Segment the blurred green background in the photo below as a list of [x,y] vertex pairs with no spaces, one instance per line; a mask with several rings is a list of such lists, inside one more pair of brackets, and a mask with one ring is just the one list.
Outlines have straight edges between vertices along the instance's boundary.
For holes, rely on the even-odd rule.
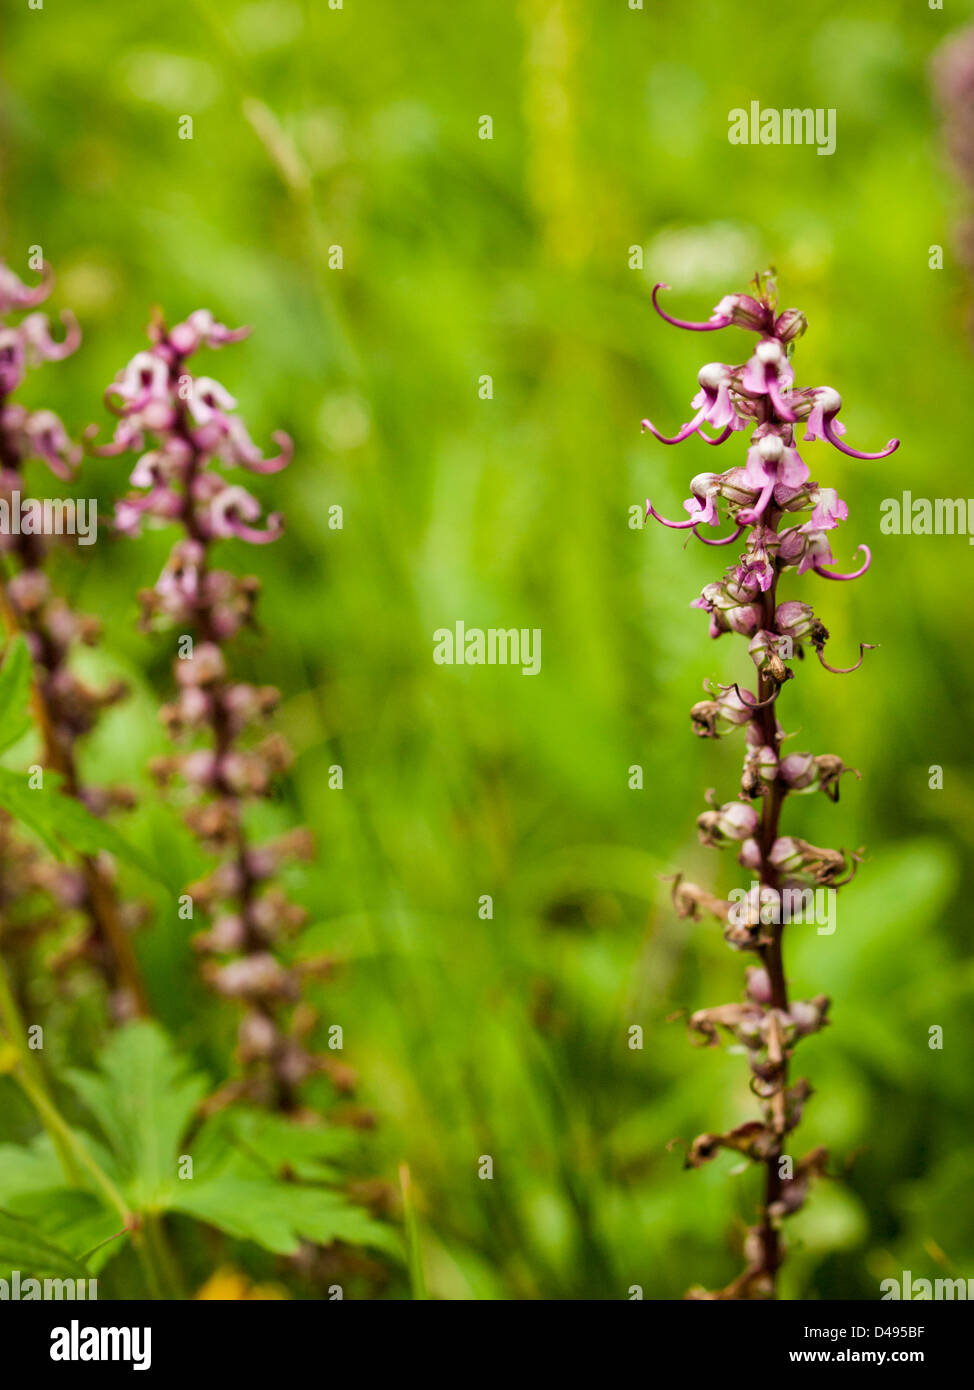
[[[297,763],[278,800],[255,817],[260,830],[310,823],[321,852],[291,883],[312,918],[299,950],[332,952],[343,968],[317,992],[324,1023],[338,1023],[376,1128],[364,1139],[361,1172],[391,1179],[410,1164],[432,1296],[462,1298],[666,1298],[731,1279],[758,1192],[729,1156],[690,1174],[668,1140],[739,1123],[755,1111],[742,1057],[692,1049],[672,1012],[739,998],[746,959],[728,952],[716,926],[675,921],[660,874],[680,869],[725,891],[742,880],[732,859],[698,848],[694,825],[707,786],[735,795],[743,743],[695,741],[686,715],[707,677],[743,678],[750,666],[741,641],[707,642],[705,618],[686,606],[725,558],[661,529],[629,529],[629,508],[645,499],[676,516],[693,473],[738,462],[733,441],[717,457],[696,440],[670,452],[638,431],[646,413],[664,430],[687,418],[697,367],[711,356],[743,361],[749,337],[679,335],[651,311],[652,282],[670,282],[669,310],[694,319],[773,263],[783,304],[802,307],[811,325],[795,356],[798,384],[838,387],[851,443],[866,450],[902,438],[893,458],[859,463],[817,443],[803,451],[813,473],[850,502],[834,551],[841,569],[867,541],[875,563],[857,585],[788,580],[785,593],[814,603],[832,633],[831,660],[848,665],[860,640],[881,643],[857,675],[838,679],[807,663],[782,704],[793,747],[835,752],[863,771],[835,807],[818,797],[792,803],[786,827],[818,844],[866,846],[867,861],[840,900],[834,937],[795,927],[785,945],[793,993],[832,995],[834,1026],[802,1047],[796,1066],[816,1087],[798,1138],[828,1145],[845,1180],[823,1183],[791,1225],[785,1296],[877,1298],[885,1276],[974,1275],[970,865],[974,801],[969,775],[971,550],[965,537],[881,536],[883,497],[964,495],[972,388],[969,288],[952,246],[965,205],[945,159],[929,75],[930,53],[965,16],[910,3],[699,5],[631,10],[626,0],[467,2],[253,0],[184,5],[45,2],[4,7],[2,254],[26,276],[27,247],[40,244],[59,277],[49,308],[74,307],[86,338],[74,359],[35,372],[20,399],[59,410],[73,436],[105,416],[100,392],[138,347],[153,303],[175,321],[201,305],[255,333],[200,365],[230,388],[259,443],[283,426],[297,441],[293,466],[254,489],[289,519],[286,538],[262,550],[227,544],[225,563],[263,576],[263,635],[238,643],[239,673],[278,683]],[[105,538],[63,564],[77,604],[106,620],[105,646],[85,661],[130,679],[135,693],[88,741],[89,777],[133,781],[163,742],[154,711],[169,687],[171,644],[137,633],[135,590],[154,581],[173,536],[124,541]],[[187,924],[162,900],[138,947],[161,1018],[215,1075],[226,1071],[233,1020],[194,980]],[[542,672],[434,666],[432,632],[461,618],[469,625],[542,629]],[[728,144],[728,111],[750,103],[837,108],[837,152]],[[153,795],[128,823],[162,857],[199,868],[177,816]],[[108,509],[127,484],[126,461],[91,460],[76,487]],[[644,790],[628,789],[630,765],[644,767]],[[333,763],[344,766],[344,790],[327,788]],[[928,268],[932,244],[945,246],[944,269]],[[632,1024],[644,1028],[644,1050],[627,1047]],[[927,1047],[932,1024],[944,1028],[943,1051]],[[493,1181],[477,1178],[482,1154],[494,1159]],[[382,1296],[408,1292],[393,1270]]]

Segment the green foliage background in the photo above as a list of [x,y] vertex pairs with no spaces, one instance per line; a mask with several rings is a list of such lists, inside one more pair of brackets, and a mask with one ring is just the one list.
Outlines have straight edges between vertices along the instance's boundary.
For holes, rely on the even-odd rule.
[[[805,1147],[827,1143],[845,1180],[822,1184],[792,1225],[786,1296],[874,1298],[887,1275],[974,1275],[970,866],[971,553],[965,537],[882,537],[882,498],[964,496],[973,379],[968,286],[953,247],[964,204],[944,161],[928,57],[960,18],[913,3],[770,4],[628,8],[626,0],[518,0],[514,3],[258,0],[188,4],[46,1],[42,11],[5,0],[2,252],[19,272],[37,243],[59,276],[51,307],[73,306],[86,336],[77,357],[35,372],[20,399],[60,411],[73,436],[105,416],[100,392],[141,343],[150,305],[176,320],[201,305],[255,333],[203,367],[230,387],[259,442],[283,426],[298,446],[291,469],[255,489],[289,519],[286,539],[263,550],[226,546],[225,562],[263,576],[263,634],[239,644],[240,673],[279,683],[296,768],[257,828],[313,825],[321,854],[292,884],[313,917],[299,949],[332,952],[344,968],[317,991],[325,1023],[339,1023],[376,1128],[364,1142],[360,1172],[388,1177],[410,1164],[430,1293],[443,1298],[623,1298],[634,1283],[651,1299],[729,1280],[757,1192],[727,1157],[689,1174],[667,1141],[739,1122],[754,1110],[741,1057],[691,1049],[673,1011],[739,998],[745,960],[728,953],[715,927],[676,922],[658,875],[678,869],[731,888],[736,866],[697,846],[694,823],[708,785],[733,795],[742,745],[695,741],[685,713],[707,677],[742,678],[749,666],[742,642],[708,643],[704,617],[686,606],[724,559],[661,529],[630,530],[627,510],[650,495],[663,514],[678,514],[690,474],[719,465],[699,441],[670,452],[638,432],[647,413],[664,429],[685,419],[698,365],[711,354],[741,360],[745,337],[678,335],[651,312],[651,282],[671,282],[670,310],[696,319],[771,263],[785,304],[804,308],[810,325],[794,359],[799,383],[836,385],[851,443],[864,449],[902,438],[893,458],[863,464],[810,444],[807,461],[850,502],[835,557],[847,569],[861,540],[874,548],[872,573],[856,585],[791,584],[825,619],[838,665],[865,639],[882,646],[845,680],[806,665],[786,692],[784,720],[801,747],[837,752],[863,772],[836,806],[808,797],[788,808],[788,829],[818,843],[868,849],[858,880],[842,894],[834,937],[795,927],[786,944],[793,991],[832,995],[834,1026],[801,1048],[798,1067],[817,1088],[800,1133]],[[88,665],[130,679],[135,693],[87,743],[88,776],[147,788],[125,832],[186,880],[200,869],[196,849],[140,771],[164,743],[154,712],[169,687],[170,646],[137,633],[135,591],[154,582],[172,536],[109,540],[63,561],[75,603],[106,620],[105,643]],[[233,1020],[194,980],[190,930],[162,892],[138,948],[162,1022],[212,1076],[226,1074]],[[433,665],[432,632],[460,617],[469,625],[542,628],[543,673]],[[726,113],[750,103],[837,108],[837,152],[729,145]],[[76,1066],[98,1033],[52,999],[54,1057]],[[76,485],[107,513],[128,482],[124,461],[91,460]],[[26,1134],[30,1122],[5,1091],[4,1137]],[[408,1297],[406,1277],[394,1269],[383,1294]],[[493,1155],[494,1181],[477,1179],[480,1154]],[[645,767],[645,790],[627,788],[632,763]],[[946,247],[943,270],[927,268],[930,245]],[[644,1051],[627,1048],[630,1025],[645,1029]],[[333,763],[344,766],[344,791],[326,785]],[[943,790],[928,789],[930,765],[944,766]],[[493,921],[478,918],[480,895],[493,895]],[[494,400],[478,398],[480,375],[493,376]],[[493,117],[493,140],[476,138],[481,115]],[[644,247],[645,272],[627,265],[634,244]],[[327,528],[331,505],[344,508],[344,529]]]

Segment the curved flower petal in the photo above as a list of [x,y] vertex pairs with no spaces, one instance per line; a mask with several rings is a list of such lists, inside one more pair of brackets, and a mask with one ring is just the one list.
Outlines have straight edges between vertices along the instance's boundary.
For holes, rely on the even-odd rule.
[[663,525],[672,529],[690,529],[699,524],[699,518],[692,518],[686,521],[671,521],[663,517],[655,511],[649,498],[646,498],[646,517],[651,516]]
[[674,326],[693,331],[711,331],[728,326],[732,321],[732,316],[728,314],[719,314],[715,312],[710,321],[703,323],[681,320],[671,316],[661,309],[658,303],[658,291],[662,289],[670,289],[670,285],[660,282],[654,286],[652,293],[652,302],[658,314],[666,321]]
[[847,456],[863,460],[877,460],[887,457],[897,450],[900,443],[899,439],[894,438],[889,441],[885,449],[877,452],[864,452],[853,449],[843,443],[837,436],[834,418],[825,417],[823,424],[823,432],[828,441],[841,452]]
[[668,445],[672,445],[680,443],[697,431],[704,418],[704,411],[701,410],[691,421],[683,425],[677,435],[671,438],[662,435],[648,419],[642,419],[641,428],[643,432],[648,430],[661,442]]
[[702,543],[712,546],[722,546],[735,542],[745,529],[743,524],[739,524],[731,534],[723,538],[712,539],[701,535],[694,526],[693,533]]
[[813,564],[814,571],[826,579],[841,581],[847,581],[855,579],[866,573],[871,564],[871,552],[868,546],[864,543],[857,547],[857,553],[864,550],[866,559],[859,569],[851,573],[844,574],[827,571],[818,564]]
[[41,281],[36,287],[27,287],[5,263],[0,262],[0,313],[34,307],[47,298],[53,285],[53,273],[49,264],[45,260],[41,267]]
[[820,662],[826,670],[834,674],[848,674],[853,673],[859,669],[862,665],[864,660],[865,651],[875,649],[878,644],[859,643],[859,649],[860,653],[859,658],[855,665],[849,668],[836,668],[832,666],[826,661],[822,652],[821,648],[817,648],[817,654]]

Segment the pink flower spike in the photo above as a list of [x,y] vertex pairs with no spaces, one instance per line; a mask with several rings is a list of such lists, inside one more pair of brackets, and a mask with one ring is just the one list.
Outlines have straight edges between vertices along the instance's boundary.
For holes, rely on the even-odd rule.
[[813,565],[814,571],[826,579],[838,581],[847,581],[856,579],[866,573],[871,564],[871,552],[867,544],[861,544],[857,549],[857,553],[864,550],[866,557],[865,561],[859,569],[849,574],[844,574],[827,571],[819,565]]

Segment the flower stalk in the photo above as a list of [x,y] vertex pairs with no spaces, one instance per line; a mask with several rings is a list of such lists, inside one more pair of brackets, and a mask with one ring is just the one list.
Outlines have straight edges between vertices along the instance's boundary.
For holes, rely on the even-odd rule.
[[157,317],[149,327],[151,347],[136,354],[105,393],[107,405],[119,417],[112,442],[92,448],[101,455],[141,453],[130,478],[135,490],[117,504],[115,520],[119,532],[136,537],[145,522],[177,524],[181,533],[155,586],[141,594],[144,628],[178,628],[179,650],[174,666],[177,694],[160,712],[173,742],[194,745],[157,760],[152,770],[161,784],[184,789],[186,823],[205,850],[219,859],[216,869],[186,891],[208,922],[193,944],[205,959],[202,974],[211,989],[242,1007],[236,1052],[243,1074],[223,1088],[216,1105],[244,1096],[285,1112],[297,1108],[300,1084],[316,1072],[329,1072],[337,1085],[347,1081],[346,1071],[307,1051],[303,1041],[317,1020],[301,996],[304,977],[328,971],[329,961],[287,962],[285,944],[306,916],[273,881],[285,860],[313,855],[311,833],[300,828],[262,846],[252,843],[245,820],[248,804],[271,793],[274,778],[290,764],[288,745],[274,732],[255,743],[258,732],[278,702],[278,690],[233,680],[228,647],[240,629],[253,625],[259,582],[214,567],[212,550],[221,539],[260,545],[278,539],[284,526],[277,512],[262,520],[262,505],[244,487],[228,481],[223,470],[238,466],[261,476],[277,473],[291,461],[291,440],[279,431],[277,456],[264,458],[234,410],[236,403],[219,381],[190,372],[189,359],[202,347],[218,348],[244,337],[249,329],[230,330],[203,309],[171,328]]
[[[849,674],[861,665],[868,644],[862,644],[855,666],[833,667],[823,655],[829,632],[808,603],[779,599],[779,581],[791,573],[844,581],[866,573],[871,557],[855,572],[836,573],[829,535],[849,514],[835,490],[813,482],[797,447],[797,430],[804,426],[803,442],[824,441],[849,457],[872,460],[887,457],[899,446],[895,438],[874,454],[853,449],[842,440],[841,397],[832,387],[795,388],[791,355],[807,324],[800,310],[778,312],[774,280],[768,275],[755,277],[753,295],[727,295],[703,323],[673,318],[659,306],[660,284],[654,288],[653,303],[667,323],[691,331],[709,332],[736,326],[759,335],[753,351],[744,364],[710,363],[700,370],[692,418],[670,437],[645,420],[642,427],[668,446],[698,435],[714,447],[749,431],[745,465],[692,478],[685,520],[666,520],[647,498],[646,515],[712,545],[744,541],[737,560],[690,605],[707,613],[711,638],[732,632],[748,639],[748,653],[756,668],[756,687],[712,686],[690,712],[695,733],[715,739],[745,728],[746,753],[738,798],[703,812],[697,821],[701,843],[719,848],[737,845],[739,864],[752,873],[752,883],[724,900],[676,875],[672,897],[678,917],[699,920],[704,911],[722,922],[728,945],[757,959],[747,972],[744,1002],[699,1010],[688,1019],[692,1037],[711,1047],[726,1034],[745,1049],[762,1115],[723,1135],[701,1134],[688,1149],[687,1167],[698,1167],[724,1148],[743,1155],[765,1171],[757,1221],[745,1234],[745,1270],[722,1291],[690,1290],[691,1299],[774,1298],[785,1253],[782,1220],[802,1206],[811,1179],[824,1176],[828,1154],[819,1147],[796,1161],[787,1151],[811,1088],[805,1079],[789,1080],[790,1065],[797,1042],[826,1026],[829,999],[791,1000],[782,950],[789,921],[808,921],[819,890],[831,892],[853,877],[860,855],[818,847],[781,831],[786,799],[818,790],[836,802],[845,765],[835,754],[786,753],[776,703],[795,672],[792,664],[810,649],[832,674]],[[700,533],[729,521],[734,529],[720,540]]]
[[[85,803],[96,815],[131,803],[127,791],[85,787],[79,774],[76,742],[94,726],[100,712],[124,696],[125,686],[115,682],[102,692],[91,689],[71,671],[70,654],[77,643],[92,645],[99,637],[99,625],[94,619],[74,613],[64,598],[52,590],[45,567],[50,541],[36,530],[13,526],[0,537],[0,622],[8,639],[24,634],[34,666],[30,706],[41,740],[43,765],[61,777],[64,793]],[[30,411],[12,398],[30,366],[65,359],[77,349],[82,335],[72,313],[63,311],[64,338],[55,340],[46,314],[32,311],[49,296],[54,277],[44,264],[40,284],[28,288],[10,268],[0,262],[0,495],[11,518],[22,500],[23,466],[33,458],[43,461],[54,476],[67,483],[73,479],[83,451],[70,441],[58,416],[46,409]],[[92,961],[109,986],[113,1012],[120,1018],[148,1012],[148,999],[129,933],[139,914],[119,902],[109,862],[102,856],[83,855],[78,872],[52,874],[42,862],[31,866],[31,876],[67,910],[80,909],[89,924],[83,939],[72,947],[61,963],[83,955]],[[30,310],[18,323],[9,319]]]

